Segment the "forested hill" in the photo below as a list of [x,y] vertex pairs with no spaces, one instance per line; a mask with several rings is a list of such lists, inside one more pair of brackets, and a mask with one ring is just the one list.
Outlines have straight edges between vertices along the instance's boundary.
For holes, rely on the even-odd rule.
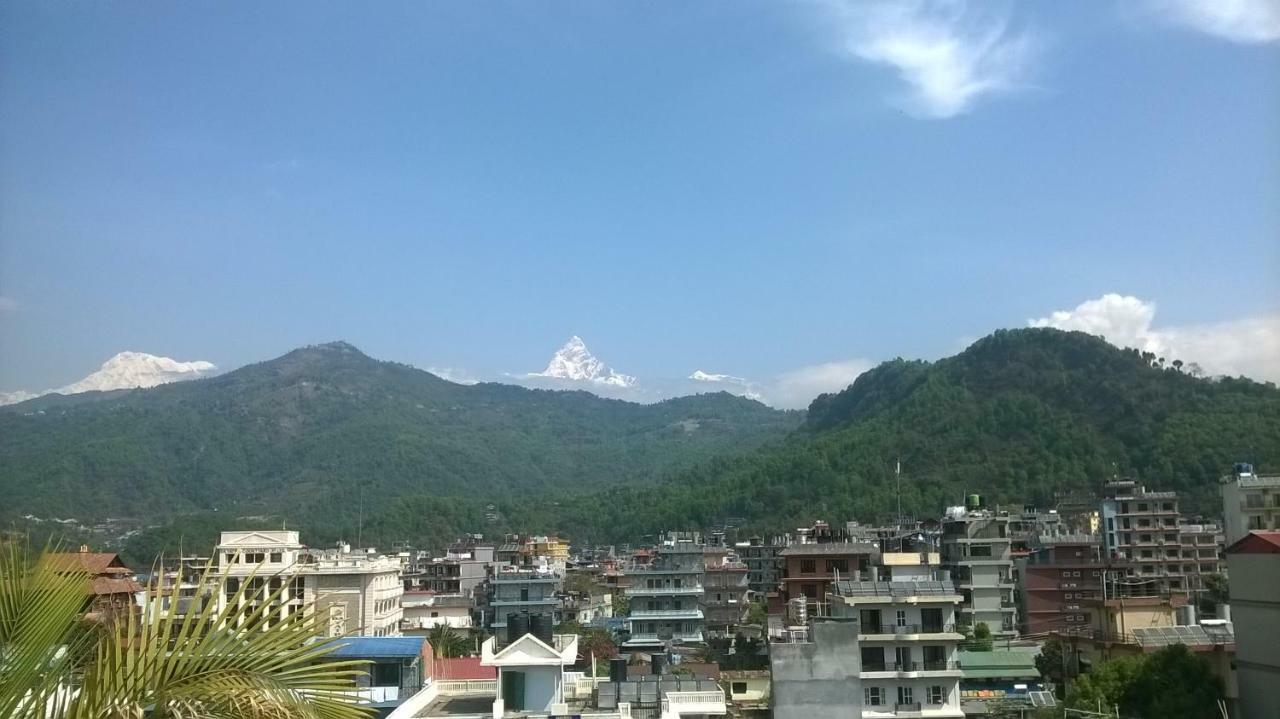
[[800,423],[801,413],[777,411],[750,400],[721,393],[690,396],[650,405],[603,399],[584,392],[533,390],[499,384],[458,385],[405,365],[374,360],[344,342],[299,349],[279,358],[215,377],[142,390],[42,398],[0,410],[0,490],[5,518],[30,513],[43,517],[149,517],[217,509],[225,519],[240,514],[278,514],[329,526],[334,535],[355,522],[359,502],[371,514],[413,496],[458,497],[484,501],[573,492],[613,483],[648,481],[714,456],[749,449],[786,435]]
[[934,362],[894,360],[870,370],[843,392],[821,396],[811,404],[805,424],[786,441],[740,456],[702,464],[684,473],[659,492],[616,489],[555,510],[544,521],[560,521],[566,529],[586,525],[608,537],[638,536],[664,526],[698,526],[737,517],[751,527],[786,529],[814,519],[882,521],[895,516],[894,461],[901,458],[903,511],[923,518],[938,516],[944,506],[959,503],[965,493],[978,492],[996,501],[1051,506],[1056,490],[1098,490],[1103,480],[1116,474],[1134,476],[1151,487],[1184,492],[1186,510],[1221,515],[1217,480],[1235,461],[1246,460],[1270,469],[1280,463],[1280,389],[1245,379],[1209,379],[1192,376],[1167,360],[1116,348],[1097,337],[1048,329],[997,331],[955,356]]

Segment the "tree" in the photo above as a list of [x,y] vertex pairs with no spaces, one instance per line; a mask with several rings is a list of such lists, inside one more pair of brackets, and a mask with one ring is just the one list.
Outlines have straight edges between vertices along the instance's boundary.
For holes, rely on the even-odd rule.
[[1073,685],[1067,700],[1068,708],[1094,710],[1098,706],[1109,707],[1118,706],[1123,715],[1150,717],[1184,717],[1188,719],[1215,719],[1220,716],[1217,702],[1223,695],[1222,683],[1212,672],[1208,660],[1193,653],[1186,646],[1179,644],[1164,648],[1148,656],[1113,659],[1098,667],[1094,672],[1081,676]]
[[1062,641],[1057,636],[1047,640],[1042,646],[1040,652],[1035,658],[1035,664],[1037,669],[1042,676],[1055,684],[1058,699],[1064,698],[1062,694],[1064,686],[1065,671],[1064,662],[1064,647]]
[[178,605],[178,587],[150,586],[140,610],[124,612],[106,624],[85,619],[83,612],[91,597],[89,575],[55,564],[47,552],[34,557],[12,546],[0,549],[0,716],[20,718],[124,717],[250,719],[261,717],[305,717],[319,719],[343,719],[369,716],[369,711],[355,703],[355,679],[363,673],[364,662],[326,660],[339,645],[321,640],[315,617],[301,612],[281,622],[272,616],[280,607],[273,603],[284,587],[242,613],[240,606],[250,583],[244,582],[220,612],[214,599],[227,593],[227,578],[206,567],[199,585],[212,589],[181,616],[169,609]]
[[747,623],[753,625],[762,627],[766,627],[768,623],[768,614],[766,606],[763,602],[751,602],[747,616]]
[[993,650],[993,639],[988,625],[984,622],[978,622],[971,631],[967,628],[961,629],[966,638],[962,644],[963,648],[969,651],[980,651],[985,652]]
[[464,656],[468,653],[469,645],[467,638],[446,624],[438,624],[428,632],[427,639],[432,649],[435,658],[451,658]]

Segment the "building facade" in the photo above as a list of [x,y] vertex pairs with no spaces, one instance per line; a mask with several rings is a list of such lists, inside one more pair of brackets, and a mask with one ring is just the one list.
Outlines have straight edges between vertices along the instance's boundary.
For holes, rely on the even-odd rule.
[[1186,592],[1187,582],[1182,559],[1182,546],[1179,531],[1181,521],[1177,492],[1149,491],[1132,480],[1114,480],[1107,483],[1101,509],[1103,548],[1108,559],[1128,561],[1130,575],[1155,583],[1164,592]]
[[859,678],[863,689],[862,712],[864,719],[912,716],[962,718],[959,687],[961,673],[956,656],[963,635],[956,629],[956,612],[963,599],[950,581],[916,579],[911,581],[837,581],[827,601],[832,617],[856,620],[860,669]]
[[732,637],[740,625],[745,623],[749,606],[748,568],[737,556],[720,547],[708,547],[703,554],[705,563],[703,605],[708,635]]
[[1221,486],[1225,524],[1225,544],[1233,544],[1252,531],[1280,531],[1280,475],[1260,475],[1254,472],[1252,465],[1237,464],[1232,474],[1222,479]]
[[973,627],[984,622],[994,637],[1007,637],[1017,634],[1017,608],[1013,597],[1015,585],[1007,517],[987,510],[952,507],[943,522],[941,540],[941,558],[943,567],[949,571],[951,579],[963,598],[958,614],[957,624]]
[[628,649],[659,648],[672,644],[697,644],[705,641],[705,616],[702,605],[704,598],[704,547],[692,542],[677,542],[660,547],[649,566],[630,573],[630,584],[626,591],[628,610],[627,624],[630,636],[623,646]]
[[517,614],[543,615],[551,618],[553,623],[559,623],[561,617],[559,613],[560,599],[558,595],[562,588],[562,577],[557,574],[533,570],[504,567],[495,572],[488,580],[486,619],[485,623],[491,632],[505,629],[511,616]]
[[1280,717],[1280,532],[1252,532],[1234,543],[1227,550],[1230,584],[1231,608],[1236,646],[1235,664],[1237,669],[1240,717]]
[[803,636],[792,636],[789,641],[771,643],[769,652],[771,678],[770,701],[773,719],[846,719],[863,716],[864,692],[860,677],[861,671],[857,622],[836,620],[817,620]]
[[792,544],[780,551],[779,556],[784,560],[784,570],[782,579],[783,597],[788,602],[804,599],[809,617],[825,615],[824,603],[832,582],[857,576],[861,573],[869,570],[879,557],[879,550],[874,544],[859,542],[825,542],[805,541]]
[[1055,534],[1038,536],[1031,541],[1031,551],[1018,573],[1020,610],[1019,615],[1021,634],[1039,634],[1047,632],[1085,632],[1090,626],[1089,602],[1102,596],[1103,578],[1106,567],[1098,536],[1085,534]]

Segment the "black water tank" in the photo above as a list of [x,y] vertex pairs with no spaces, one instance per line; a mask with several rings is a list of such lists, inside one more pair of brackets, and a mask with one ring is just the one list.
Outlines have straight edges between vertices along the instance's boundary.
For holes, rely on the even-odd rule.
[[530,631],[530,622],[529,615],[525,613],[514,613],[507,616],[507,644],[513,643],[521,638]]
[[530,618],[530,631],[540,640],[550,646],[554,646],[553,641],[553,632],[552,619],[551,615],[539,613],[540,614],[532,614]]
[[651,658],[651,673],[654,675],[661,675],[665,673],[666,657],[664,654],[658,654],[654,653]]
[[609,664],[609,680],[615,684],[627,681],[627,660],[624,658],[612,658]]

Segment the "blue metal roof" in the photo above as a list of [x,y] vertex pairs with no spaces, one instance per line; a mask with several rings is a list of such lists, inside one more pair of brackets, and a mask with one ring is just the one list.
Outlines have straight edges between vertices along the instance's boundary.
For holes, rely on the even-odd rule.
[[325,657],[354,659],[363,658],[388,658],[392,657],[409,658],[421,656],[426,637],[368,637],[356,636],[336,639],[329,642],[338,647]]

